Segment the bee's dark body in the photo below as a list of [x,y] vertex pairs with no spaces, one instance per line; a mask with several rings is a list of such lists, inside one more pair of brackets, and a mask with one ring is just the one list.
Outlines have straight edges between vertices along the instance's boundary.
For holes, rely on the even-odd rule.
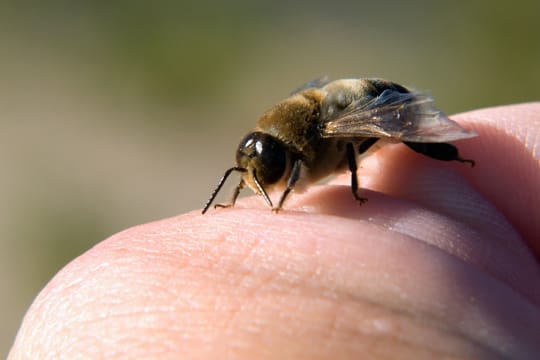
[[[233,206],[242,186],[247,185],[265,198],[266,202],[277,212],[281,208],[285,199],[291,190],[316,181],[333,173],[349,169],[351,173],[351,189],[354,197],[361,202],[367,200],[358,196],[357,165],[357,154],[365,152],[381,138],[393,141],[401,141],[415,151],[439,160],[455,160],[475,164],[472,160],[461,159],[455,146],[443,142],[470,137],[476,135],[465,130],[431,106],[431,99],[420,93],[413,93],[401,85],[378,79],[346,79],[329,82],[315,81],[307,84],[263,114],[254,130],[243,139],[237,150],[237,166],[227,170],[202,212],[205,213],[231,171],[240,171],[243,176],[234,193],[230,204],[217,206]],[[267,193],[275,188],[284,191],[278,204],[275,208]]]

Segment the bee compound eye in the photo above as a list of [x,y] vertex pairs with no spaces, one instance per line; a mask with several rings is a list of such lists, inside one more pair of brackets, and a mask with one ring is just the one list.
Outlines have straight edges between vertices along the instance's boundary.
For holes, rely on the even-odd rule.
[[237,153],[237,161],[240,166],[254,169],[257,175],[259,181],[263,184],[271,184],[275,183],[281,179],[286,171],[287,163],[287,149],[285,144],[278,139],[270,135],[259,132],[254,132],[247,135],[240,144]]

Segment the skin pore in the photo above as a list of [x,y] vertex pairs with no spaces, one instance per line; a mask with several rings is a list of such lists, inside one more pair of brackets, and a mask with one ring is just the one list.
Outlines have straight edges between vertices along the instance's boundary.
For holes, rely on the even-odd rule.
[[200,210],[128,229],[102,242],[65,266],[44,288],[26,314],[10,354],[9,359],[30,359],[47,357],[140,358],[330,359],[335,358],[390,359],[534,359],[540,357],[540,190],[540,102],[479,110],[451,117],[463,126],[479,133],[480,137],[456,142],[461,154],[476,161],[476,167],[432,160],[399,145],[386,146],[359,164],[360,195],[370,200],[361,206],[350,195],[350,177],[347,173],[324,185],[310,187],[305,194],[292,194],[284,211],[273,214],[260,196],[240,199],[235,208],[213,210],[202,216]]

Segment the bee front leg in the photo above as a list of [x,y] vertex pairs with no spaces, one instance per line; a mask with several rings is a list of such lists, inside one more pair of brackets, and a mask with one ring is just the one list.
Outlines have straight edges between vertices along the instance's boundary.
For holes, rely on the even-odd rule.
[[237,199],[241,190],[244,186],[244,182],[242,179],[239,184],[235,188],[233,193],[228,203],[224,204],[219,203],[214,205],[214,208],[227,208],[232,207],[234,206]]
[[[219,181],[216,187],[212,193],[210,197],[206,203],[202,211],[202,214],[205,214],[208,209],[221,189],[223,185],[227,179],[233,171],[243,173],[247,171],[246,169],[239,167],[233,167],[228,169]],[[244,184],[242,179],[239,184],[236,188],[232,198],[229,204],[224,205],[220,204],[215,205],[214,208],[223,207],[229,207],[233,206],[238,196],[238,195]]]
[[280,211],[286,198],[290,192],[294,187],[300,176],[301,165],[301,161],[299,160],[294,161],[294,162],[292,170],[288,180],[287,186],[279,201],[278,205],[271,210],[276,213]]
[[[354,198],[361,204],[367,201],[367,198],[360,197],[358,194],[359,185],[357,173],[357,163],[356,158],[357,156],[354,147],[352,143],[347,143],[346,148],[347,157],[349,168],[351,172],[351,190]],[[364,151],[368,149],[366,148]]]
[[475,161],[471,159],[464,159],[460,157],[457,147],[451,144],[445,143],[425,143],[407,142],[403,143],[416,152],[423,154],[434,159],[445,161],[456,161],[468,163],[474,168]]

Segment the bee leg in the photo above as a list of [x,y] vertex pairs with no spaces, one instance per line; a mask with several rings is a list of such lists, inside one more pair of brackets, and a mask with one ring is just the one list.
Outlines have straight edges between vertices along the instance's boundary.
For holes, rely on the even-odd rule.
[[259,192],[263,197],[268,205],[272,208],[273,208],[273,204],[270,198],[267,193],[264,189],[261,183],[260,183],[256,174],[256,170],[254,168],[252,172],[252,177],[255,184]]
[[457,161],[465,163],[469,163],[473,168],[475,164],[475,161],[471,159],[464,159],[460,157],[457,147],[451,144],[445,143],[425,143],[407,142],[403,143],[416,152],[423,154],[434,159],[445,161]]
[[[367,201],[367,198],[363,198],[358,195],[358,187],[359,189],[357,171],[356,153],[354,147],[352,143],[347,143],[346,146],[347,157],[349,168],[351,172],[351,190],[354,198],[362,204]],[[363,151],[367,151],[366,147]]]
[[[205,214],[208,209],[221,189],[223,185],[227,179],[233,171],[242,172],[246,172],[247,170],[243,168],[237,167],[232,167],[227,170],[218,183],[216,187],[212,193],[211,196],[206,203],[202,211],[202,214]],[[219,204],[214,207],[228,207],[233,206],[236,199],[240,190],[243,186],[243,182],[242,180],[235,190],[236,194],[229,205],[222,205]]]
[[276,213],[280,211],[286,198],[290,192],[294,187],[300,176],[301,165],[301,161],[300,160],[296,160],[293,165],[293,167],[291,171],[291,175],[289,177],[288,181],[287,186],[281,197],[277,206],[271,210]]
[[240,182],[235,188],[231,197],[231,198],[228,203],[224,204],[220,204],[220,203],[214,205],[214,208],[227,208],[232,207],[234,206],[237,199],[241,190],[244,186],[245,183],[242,179]]

